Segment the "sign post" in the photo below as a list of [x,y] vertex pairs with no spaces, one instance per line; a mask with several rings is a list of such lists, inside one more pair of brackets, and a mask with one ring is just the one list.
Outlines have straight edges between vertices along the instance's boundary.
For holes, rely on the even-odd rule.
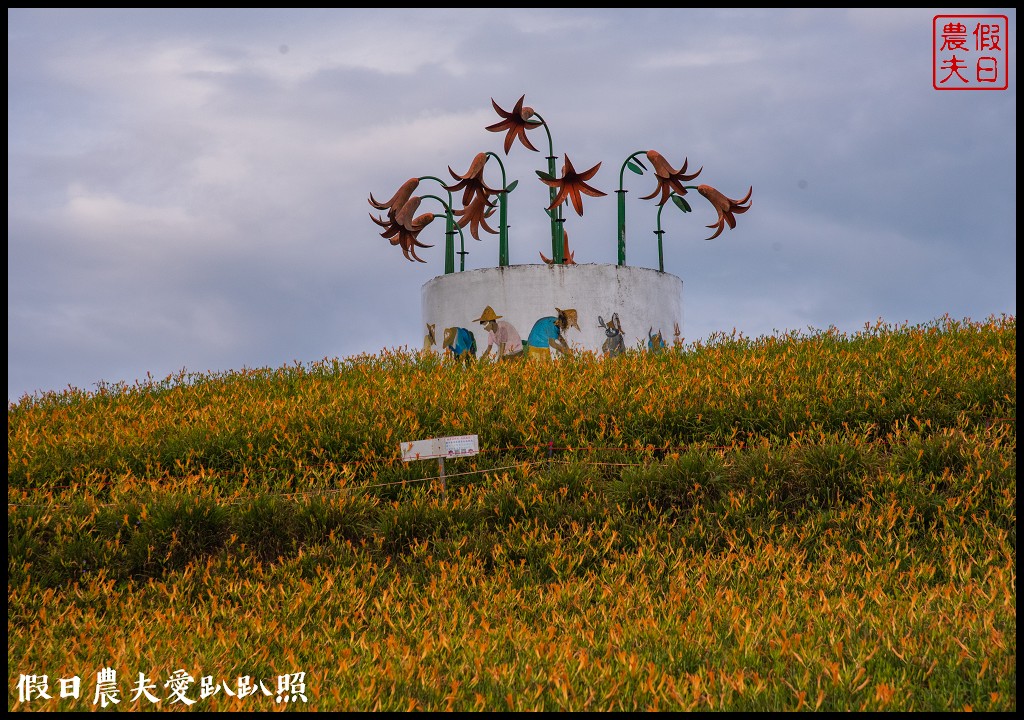
[[445,467],[444,462],[445,458],[471,456],[479,453],[479,446],[478,435],[473,434],[404,442],[400,444],[403,462],[438,458],[440,476],[442,491],[446,493]]

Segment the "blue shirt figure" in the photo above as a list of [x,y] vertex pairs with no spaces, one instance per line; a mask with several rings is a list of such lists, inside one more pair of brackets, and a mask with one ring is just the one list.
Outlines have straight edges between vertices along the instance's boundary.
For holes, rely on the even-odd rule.
[[576,309],[569,309],[563,310],[556,307],[556,316],[542,317],[536,321],[528,337],[527,348],[530,357],[539,360],[547,360],[551,358],[549,347],[554,347],[560,354],[568,356],[572,354],[572,350],[562,335],[569,327],[575,327],[578,331],[577,314]]
[[477,349],[476,344],[475,337],[471,331],[461,327],[456,327],[454,335],[454,340],[445,346],[458,358],[467,353],[475,358]]
[[550,346],[548,341],[560,338],[560,331],[556,323],[556,317],[552,316],[539,318],[534,325],[528,337],[527,344],[531,347],[542,348],[546,350]]
[[649,332],[649,336],[648,349],[653,352],[659,352],[667,347],[660,330],[658,334],[653,334],[653,327]]

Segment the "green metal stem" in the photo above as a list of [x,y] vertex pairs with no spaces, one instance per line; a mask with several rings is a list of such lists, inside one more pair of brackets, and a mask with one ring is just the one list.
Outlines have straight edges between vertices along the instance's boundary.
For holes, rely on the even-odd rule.
[[625,266],[626,262],[626,200],[625,195],[627,191],[624,188],[624,173],[630,161],[637,156],[647,153],[645,151],[636,151],[629,156],[623,163],[620,169],[620,176],[619,189],[617,190],[618,200],[618,234],[617,238],[618,266]]
[[499,232],[499,267],[505,267],[509,266],[508,230],[507,215],[507,192],[503,192],[499,197],[499,221],[500,225]]
[[[564,261],[564,232],[562,220],[561,206],[546,211],[550,219],[552,242],[552,258],[554,264],[561,265]],[[554,155],[552,138],[547,124],[539,113],[534,112],[532,117],[536,117],[544,128],[547,135],[549,150],[547,158],[549,175],[553,178],[557,178],[555,161],[558,157]],[[549,187],[549,206],[554,204],[557,194],[556,188]]]
[[661,226],[661,217],[663,209],[667,205],[671,198],[675,193],[671,193],[668,200],[663,204],[659,205],[657,216],[657,228],[655,231],[658,241],[659,271],[664,272],[663,251],[663,238],[664,232]]
[[[448,199],[447,203],[437,196],[427,195],[422,197],[433,197],[439,201],[445,206],[446,214],[445,274],[450,274],[454,273],[454,238],[456,225],[452,209],[453,205],[452,196],[451,192],[447,190],[446,184],[440,178],[433,176],[421,176],[418,181],[431,180],[438,182],[446,192]],[[460,237],[462,236],[461,228],[458,228]],[[463,251],[464,249],[464,238],[463,240]],[[464,253],[462,256],[464,262]]]
[[[657,213],[655,234],[657,235],[658,239],[659,271],[664,272],[663,251],[663,238],[664,232],[661,225],[661,216],[664,208],[671,201],[673,197],[679,197],[677,193],[672,192],[669,196],[665,203],[660,205]],[[696,190],[698,186],[682,186],[686,189],[691,189]]]
[[618,266],[626,266],[626,222],[625,218],[626,212],[626,190],[620,189],[616,191],[618,207],[618,221],[617,262]]
[[454,219],[449,213],[446,217],[446,232],[445,255],[445,274],[454,274]]
[[[552,231],[552,248],[553,264],[560,265],[564,263],[564,227],[561,206],[557,206],[548,212],[551,221]],[[548,156],[548,164],[549,172],[552,177],[556,177],[555,162],[556,158],[553,156]],[[549,189],[549,197],[552,204],[554,203],[558,191],[553,187]]]
[[445,274],[450,274],[454,273],[454,236],[457,231],[460,238],[461,250],[461,263],[460,270],[464,270],[464,262],[467,252],[464,250],[465,246],[464,235],[461,228],[455,223],[450,202],[451,196],[449,191],[449,202],[445,202],[442,198],[434,195],[426,195],[420,196],[424,199],[430,198],[439,201],[445,209],[446,221],[445,269]]
[[499,267],[507,267],[509,263],[508,236],[507,211],[507,198],[508,194],[505,168],[500,158],[496,153],[488,151],[487,155],[494,158],[498,161],[502,176],[502,191],[499,196]]

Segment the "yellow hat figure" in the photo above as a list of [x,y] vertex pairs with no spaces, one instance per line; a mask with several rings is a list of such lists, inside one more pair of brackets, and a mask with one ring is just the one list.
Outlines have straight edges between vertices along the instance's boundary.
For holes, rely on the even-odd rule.
[[423,350],[427,352],[433,352],[433,346],[436,344],[435,329],[436,324],[426,323],[427,332],[424,338]]
[[556,313],[560,320],[564,318],[565,325],[564,329],[568,329],[570,326],[580,330],[577,320],[577,311],[574,309],[567,309],[563,310],[556,307]]
[[485,308],[481,316],[473,321],[481,323],[496,321],[504,316],[496,315],[492,307],[488,305]]

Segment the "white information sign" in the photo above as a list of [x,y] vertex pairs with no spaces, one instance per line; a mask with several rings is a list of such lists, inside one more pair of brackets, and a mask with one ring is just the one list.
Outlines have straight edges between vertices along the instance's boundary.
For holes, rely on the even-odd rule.
[[436,438],[401,443],[402,460],[406,462],[429,459],[443,456],[443,447]]
[[470,456],[479,454],[479,446],[478,435],[474,434],[403,442],[400,446],[403,461],[407,462],[437,458],[448,458]]
[[478,435],[475,434],[471,435],[453,436],[440,439],[444,442],[444,448],[447,457],[473,456],[479,453],[479,448]]

